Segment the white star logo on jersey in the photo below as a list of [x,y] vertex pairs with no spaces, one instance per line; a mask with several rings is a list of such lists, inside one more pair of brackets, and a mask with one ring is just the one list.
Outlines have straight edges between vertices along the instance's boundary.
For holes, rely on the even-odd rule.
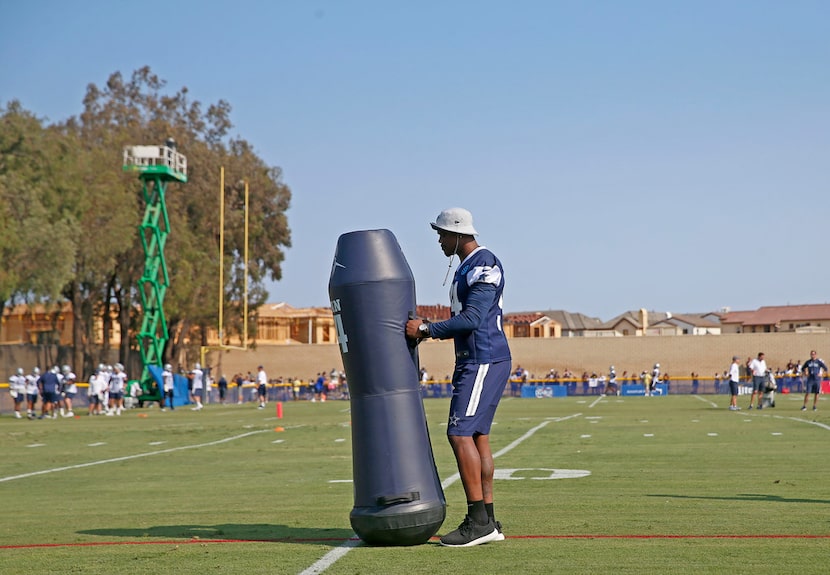
[[452,426],[457,426],[460,419],[457,415],[457,412],[453,412],[449,419],[449,425]]

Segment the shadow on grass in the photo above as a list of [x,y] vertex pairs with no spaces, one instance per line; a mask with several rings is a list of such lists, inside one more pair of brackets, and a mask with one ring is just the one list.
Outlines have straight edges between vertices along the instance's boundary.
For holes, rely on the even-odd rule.
[[764,494],[737,494],[733,496],[701,496],[668,494],[649,494],[648,497],[670,498],[691,499],[715,500],[736,501],[752,501],[774,503],[796,503],[819,504],[830,504],[830,500],[813,499],[803,498],[793,498]]
[[345,529],[305,528],[266,524],[220,524],[216,525],[165,525],[142,528],[109,528],[80,530],[80,534],[112,537],[180,539],[227,540],[295,543],[321,545],[339,546],[348,539],[354,536],[354,531]]

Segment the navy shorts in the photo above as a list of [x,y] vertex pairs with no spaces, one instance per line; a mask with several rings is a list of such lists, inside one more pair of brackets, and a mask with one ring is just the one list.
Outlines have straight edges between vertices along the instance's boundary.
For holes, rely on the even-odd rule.
[[49,391],[45,391],[41,393],[43,403],[54,403],[59,400],[59,395],[55,392]]
[[447,435],[460,436],[489,435],[494,416],[510,375],[511,365],[510,360],[491,364],[463,364],[456,367],[452,379],[453,391],[449,412]]
[[66,398],[70,399],[70,400],[74,398],[76,394],[75,392],[65,392],[64,394]]
[[753,384],[752,391],[755,392],[764,392],[765,388],[766,388],[767,380],[766,376],[761,376],[753,375],[752,380],[752,386]]
[[112,400],[119,400],[123,398],[123,392],[114,392],[110,391],[109,394],[109,399]]
[[821,383],[819,380],[814,380],[808,378],[806,382],[806,393],[808,394],[813,393],[811,394],[816,394],[820,393]]
[[733,396],[737,396],[739,391],[738,386],[739,388],[739,382],[731,381],[730,379],[729,383],[730,393]]

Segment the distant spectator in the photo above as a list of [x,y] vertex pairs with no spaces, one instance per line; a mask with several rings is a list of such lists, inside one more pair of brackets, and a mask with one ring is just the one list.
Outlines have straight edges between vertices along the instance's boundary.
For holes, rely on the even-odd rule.
[[243,402],[243,392],[244,378],[242,374],[243,373],[239,373],[235,376],[234,381],[236,385],[237,395],[237,404],[241,405]]
[[[341,374],[336,368],[332,368],[329,374],[329,381],[332,388],[336,390],[340,386]],[[427,376],[427,380],[432,379]]]
[[804,365],[802,371],[807,374],[806,387],[806,392],[804,396],[804,401],[801,410],[805,411],[807,407],[808,398],[811,392],[813,395],[813,411],[817,410],[818,395],[820,394],[821,390],[822,375],[827,373],[828,369],[826,364],[821,359],[817,358],[817,352],[813,349],[810,353],[810,359]]
[[517,365],[517,366],[514,372],[514,376],[521,381],[524,376],[525,375],[524,370],[521,365]]
[[749,405],[749,409],[753,409],[753,402],[757,399],[757,408],[762,410],[763,406],[762,398],[766,385],[766,380],[767,366],[765,360],[765,353],[759,352],[757,358],[750,361],[748,368],[752,375],[752,392]]
[[268,379],[263,366],[259,365],[257,369],[257,377],[256,381],[257,385],[257,392],[259,404],[258,409],[264,409],[267,402],[267,389]]
[[592,395],[597,394],[598,390],[598,377],[596,373],[592,373],[588,380],[589,393]]
[[314,397],[312,398],[312,402],[318,401],[323,402],[325,401],[325,374],[321,372],[318,374],[314,384]]
[[515,397],[519,397],[521,394],[521,378],[515,372],[510,375],[510,392],[511,396]]
[[218,382],[218,388],[220,404],[225,404],[228,387],[228,382],[224,374],[222,374]]
[[730,367],[729,374],[730,404],[729,409],[733,411],[740,410],[737,404],[738,390],[740,378],[740,367],[739,365],[740,357],[736,355],[732,357],[732,363]]

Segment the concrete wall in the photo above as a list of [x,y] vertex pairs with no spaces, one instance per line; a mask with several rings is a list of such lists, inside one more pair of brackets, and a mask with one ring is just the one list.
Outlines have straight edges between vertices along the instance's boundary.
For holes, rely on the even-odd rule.
[[[731,334],[700,336],[534,339],[512,339],[510,343],[513,356],[513,366],[521,365],[537,377],[543,377],[551,369],[562,371],[567,368],[579,375],[585,370],[607,373],[609,365],[614,365],[617,373],[648,370],[658,361],[661,365],[661,372],[684,378],[694,371],[705,377],[728,370],[733,354],[745,359],[763,350],[770,368],[784,368],[789,360],[806,361],[811,349],[816,349],[820,357],[830,361],[830,334],[773,333],[769,334]],[[262,364],[271,379],[279,376],[309,379],[321,371],[329,372],[332,368],[343,369],[337,344],[291,345],[259,346],[257,350],[221,352],[221,371],[229,376],[238,371],[255,372],[257,365]],[[426,341],[419,346],[420,363],[438,380],[452,373],[454,356],[451,342]],[[217,366],[219,352],[213,352],[207,362]]]
[[[617,373],[650,370],[655,362],[660,362],[663,374],[667,372],[674,377],[684,377],[694,371],[707,378],[730,367],[732,355],[736,354],[745,359],[764,350],[768,365],[774,368],[784,367],[789,360],[805,362],[811,349],[816,349],[820,357],[830,362],[830,334],[761,333],[755,334],[729,334],[702,336],[617,337],[611,338],[512,339],[510,343],[513,356],[513,366],[521,365],[537,377],[544,377],[551,368],[563,372],[567,367],[578,376],[584,371],[607,372],[609,365],[614,364]],[[210,352],[206,362],[229,377],[236,372],[254,372],[261,363],[270,377],[298,377],[304,380],[315,377],[319,371],[329,372],[332,368],[343,369],[339,349],[336,344],[297,345],[261,345],[256,350],[240,351]],[[35,365],[45,366],[46,355],[57,360],[55,347],[49,355],[39,346],[8,345],[0,347],[0,381],[5,382],[19,365],[28,372]],[[419,346],[420,362],[437,380],[452,374],[454,356],[452,342],[426,341]],[[77,374],[85,382],[90,374]]]

